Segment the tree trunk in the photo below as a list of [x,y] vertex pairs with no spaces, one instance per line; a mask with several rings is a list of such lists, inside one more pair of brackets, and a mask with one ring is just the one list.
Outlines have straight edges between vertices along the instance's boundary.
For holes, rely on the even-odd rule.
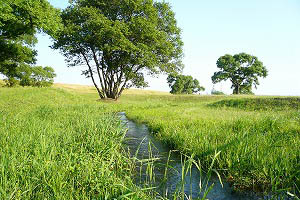
[[102,99],[106,98],[105,97],[102,92],[99,88],[95,81],[93,72],[90,64],[89,63],[89,62],[86,56],[83,51],[81,53],[85,60],[87,64],[89,70],[90,76],[97,91],[100,98]]
[[233,94],[240,94],[240,85],[235,85],[234,87]]

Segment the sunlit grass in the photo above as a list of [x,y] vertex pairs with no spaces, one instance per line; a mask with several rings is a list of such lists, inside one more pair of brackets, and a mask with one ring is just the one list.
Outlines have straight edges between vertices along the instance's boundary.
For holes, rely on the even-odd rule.
[[[77,190],[82,189],[78,184],[86,183],[85,188],[89,188],[82,198],[90,198],[90,194],[108,197],[129,194],[139,198],[146,198],[144,193],[136,189],[130,178],[132,167],[129,160],[121,150],[121,143],[124,132],[120,127],[117,119],[112,116],[113,112],[125,111],[128,118],[140,123],[145,123],[160,140],[174,148],[201,160],[201,167],[205,170],[209,169],[212,162],[214,160],[214,168],[224,175],[233,185],[237,189],[280,192],[280,191],[299,192],[300,184],[300,111],[294,105],[288,109],[282,109],[272,101],[267,104],[267,110],[259,103],[275,97],[239,96],[210,96],[188,95],[171,95],[167,93],[150,91],[144,92],[140,90],[127,90],[118,101],[100,101],[93,87],[85,86],[56,85],[55,88],[18,88],[14,89],[0,88],[0,108],[1,120],[0,124],[1,144],[0,167],[4,176],[0,177],[0,193],[6,197],[11,196],[21,199],[33,197],[32,195],[41,195],[45,191],[49,198],[56,194],[58,198],[69,195],[79,195]],[[109,185],[118,177],[118,186],[104,190],[104,185]],[[71,175],[67,167],[78,165],[80,170]],[[103,172],[92,177],[94,168]],[[58,181],[52,180],[56,171],[59,172]],[[107,152],[107,157],[98,156],[99,152]],[[99,185],[93,185],[92,180],[101,180]],[[78,133],[84,133],[76,143],[74,138],[78,137]],[[69,156],[71,151],[76,157],[74,162]],[[233,106],[221,102],[233,102],[239,106]],[[239,102],[245,102],[246,107],[240,106]],[[118,166],[117,171],[111,170],[113,166]],[[215,160],[215,152],[221,152]],[[50,168],[40,169],[48,164]],[[83,158],[88,162],[79,162]],[[79,151],[84,143],[85,148]],[[94,159],[99,163],[94,165]],[[25,169],[19,173],[18,169]],[[113,161],[107,158],[114,157]],[[258,101],[251,99],[263,99]],[[262,109],[256,110],[256,106]],[[85,168],[91,166],[90,170]],[[223,106],[213,106],[219,104]]]
[[134,164],[124,151],[121,142],[124,137],[125,131],[119,120],[111,114],[104,114],[102,105],[85,103],[83,98],[62,90],[47,88],[17,88],[9,89],[5,88],[0,90],[0,199],[112,199],[125,196],[131,199],[147,199],[146,195],[131,180]]
[[[159,95],[138,94],[132,95],[125,94],[118,103],[112,103],[108,105],[113,108],[126,111],[128,117],[133,120],[140,123],[146,123],[157,137],[162,141],[174,148],[189,154],[195,154],[204,164],[204,168],[208,168],[211,162],[215,152],[221,151],[220,155],[216,161],[214,167],[220,170],[236,189],[241,190],[250,190],[266,192],[270,190],[274,192],[286,191],[299,192],[300,182],[300,119],[299,102],[296,97],[290,100],[284,100],[284,103],[277,103],[274,97],[252,96],[208,96],[186,95],[171,96],[163,94]],[[245,107],[241,106],[237,108],[230,106],[210,106],[223,101],[246,101],[250,102]],[[259,107],[259,111],[255,110],[255,106]]]

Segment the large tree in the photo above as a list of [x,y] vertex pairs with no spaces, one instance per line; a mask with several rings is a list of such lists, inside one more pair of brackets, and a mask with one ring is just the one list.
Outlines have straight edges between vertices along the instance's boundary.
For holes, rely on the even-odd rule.
[[219,58],[217,62],[217,66],[221,71],[215,72],[212,77],[212,81],[214,84],[222,81],[229,80],[232,82],[233,94],[252,93],[252,87],[254,84],[255,89],[259,83],[258,77],[264,77],[264,78],[268,75],[268,71],[261,61],[258,60],[257,57],[244,53],[234,55],[234,56],[227,54]]
[[183,43],[180,36],[181,31],[177,26],[173,11],[167,3],[150,0],[73,0],[70,6],[63,11],[61,16],[63,21],[64,28],[59,35],[54,37],[55,42],[52,48],[61,50],[62,54],[66,56],[66,60],[69,66],[84,66],[87,68],[82,72],[87,78],[91,78],[98,92],[100,98],[109,98],[118,99],[125,88],[134,87],[143,87],[147,86],[144,77],[145,73],[153,75],[161,73],[169,73],[181,71],[183,66],[181,62],[182,56],[182,49]]
[[175,94],[187,94],[200,93],[200,92],[205,90],[205,88],[201,86],[200,85],[199,81],[197,79],[193,79],[193,77],[192,76],[184,75],[180,75],[170,74],[167,79],[168,84],[171,89],[170,93]]
[[59,11],[51,6],[48,1],[44,0],[1,0],[0,7],[0,73],[6,76],[8,80],[12,83],[16,76],[16,75],[24,65],[33,65],[36,61],[35,57],[37,53],[33,48],[37,41],[36,34],[38,32],[44,32],[53,35],[58,30],[60,23]]

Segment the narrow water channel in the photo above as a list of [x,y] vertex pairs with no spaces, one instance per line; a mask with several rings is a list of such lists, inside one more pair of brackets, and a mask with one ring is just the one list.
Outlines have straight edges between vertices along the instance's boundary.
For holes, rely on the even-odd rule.
[[[171,198],[174,193],[179,190],[182,191],[182,173],[183,169],[182,158],[178,153],[174,152],[165,145],[153,137],[149,132],[147,126],[143,125],[137,124],[127,119],[125,113],[119,113],[120,118],[128,129],[125,142],[132,156],[136,156],[140,160],[149,158],[159,158],[159,161],[155,162],[151,169],[152,171],[147,170],[147,166],[141,167],[138,171],[138,176],[136,179],[138,185],[148,179],[149,181],[149,173],[155,174],[153,176],[154,186],[158,186],[167,173],[167,177],[164,186],[157,189],[160,195]],[[246,200],[261,199],[251,194],[242,194],[234,193],[228,184],[223,182],[223,187],[218,178],[214,175],[207,181],[209,187],[212,183],[214,186],[205,199],[216,200]],[[191,197],[194,199],[202,198],[205,191],[201,190],[199,186],[199,182],[205,185],[206,176],[199,172],[199,171],[194,165],[188,174],[184,178],[184,192],[187,199]],[[172,166],[165,174],[166,164],[168,163]]]

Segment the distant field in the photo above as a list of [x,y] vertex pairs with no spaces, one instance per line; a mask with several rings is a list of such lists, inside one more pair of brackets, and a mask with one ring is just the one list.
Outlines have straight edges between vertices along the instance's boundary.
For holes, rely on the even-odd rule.
[[210,106],[218,108],[223,107],[223,108],[227,107],[238,108],[244,110],[250,110],[257,111],[262,110],[260,111],[267,110],[275,110],[279,111],[288,110],[299,110],[300,108],[300,97],[265,97],[263,98],[243,98],[226,100],[222,100],[212,104]]
[[[0,110],[6,121],[1,119],[0,134],[7,132],[12,135],[2,135],[0,145],[6,145],[6,150],[2,150],[2,155],[9,155],[9,152],[13,152],[15,163],[8,163],[9,159],[0,160],[0,164],[5,161],[7,166],[18,166],[25,167],[25,171],[15,176],[16,169],[8,168],[15,177],[14,181],[20,181],[22,173],[31,175],[33,174],[26,164],[21,164],[21,159],[17,155],[25,155],[29,152],[39,156],[36,160],[31,158],[31,162],[40,163],[53,163],[57,166],[60,161],[52,161],[57,157],[43,157],[43,151],[53,152],[52,156],[61,150],[68,152],[73,143],[69,136],[81,131],[90,133],[86,138],[81,138],[81,143],[91,136],[96,143],[87,144],[86,148],[90,150],[89,145],[96,145],[98,149],[93,156],[107,148],[108,156],[113,156],[117,159],[114,163],[120,163],[124,158],[120,155],[119,146],[113,141],[108,140],[110,134],[120,129],[116,120],[106,113],[125,111],[128,117],[137,122],[147,124],[155,135],[162,141],[174,148],[188,154],[195,154],[201,161],[203,169],[207,169],[212,160],[215,153],[221,151],[214,167],[230,181],[236,189],[248,189],[258,191],[289,191],[293,193],[300,189],[300,121],[299,98],[284,99],[275,97],[238,96],[171,95],[167,93],[150,91],[134,90],[125,91],[119,101],[99,101],[96,92],[93,87],[70,85],[57,85],[51,89],[34,89],[28,88],[8,89],[4,88],[0,89]],[[23,149],[21,147],[34,140],[40,142],[34,146],[37,150],[33,152],[28,148]],[[46,136],[54,138],[54,142],[46,148],[43,143]],[[11,185],[2,185],[7,182],[1,181],[2,187],[8,188],[6,194],[11,194],[14,190]],[[88,180],[80,178],[81,172],[75,170],[75,175],[70,177],[77,178],[79,182]],[[96,179],[108,179],[103,184],[109,184],[110,179],[106,177],[105,173]],[[127,192],[120,188],[111,189],[117,194]],[[34,185],[22,188],[20,183],[20,191],[31,190]],[[51,191],[58,191],[65,188],[56,189],[46,186]],[[135,191],[133,185],[129,182],[129,189]],[[110,141],[110,146],[106,148],[107,140]],[[80,162],[80,167],[85,167],[84,162]],[[82,125],[70,126],[79,123],[83,120]],[[84,157],[86,152],[81,152],[80,156]],[[78,146],[74,145],[74,151],[78,150]],[[63,141],[58,138],[67,137]],[[120,139],[117,133],[115,139]],[[103,165],[102,170],[108,170]],[[43,177],[44,171],[38,178]],[[46,190],[38,187],[39,191]],[[17,141],[16,145],[11,141]],[[35,124],[31,128],[30,124]],[[14,125],[19,121],[18,125]]]

